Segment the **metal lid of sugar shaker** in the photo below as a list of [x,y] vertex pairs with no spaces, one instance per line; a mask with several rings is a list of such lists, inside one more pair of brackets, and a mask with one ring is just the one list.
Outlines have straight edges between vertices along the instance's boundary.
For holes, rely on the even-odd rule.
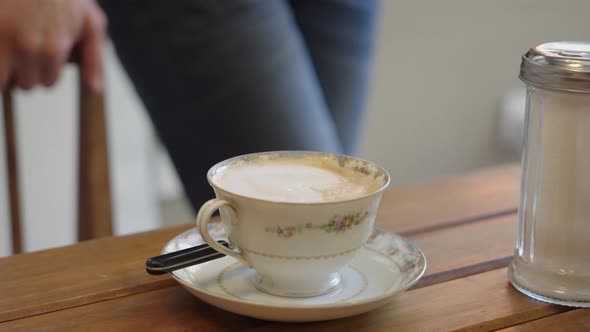
[[522,57],[520,72],[519,78],[528,84],[545,89],[563,91],[585,93],[590,93],[590,43],[582,42],[561,41],[542,44],[531,49]]

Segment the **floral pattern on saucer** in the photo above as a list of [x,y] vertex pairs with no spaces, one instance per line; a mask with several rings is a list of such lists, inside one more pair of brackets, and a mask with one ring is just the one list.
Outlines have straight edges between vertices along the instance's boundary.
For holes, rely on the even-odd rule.
[[[305,322],[335,319],[360,314],[384,305],[417,282],[426,269],[426,260],[421,251],[409,241],[398,235],[379,229],[375,229],[366,245],[362,248],[349,265],[342,270],[343,286],[341,290],[319,296],[300,298],[284,297],[271,295],[258,290],[248,281],[253,272],[230,257],[225,257],[205,263],[180,269],[170,274],[176,281],[196,297],[214,306],[236,313],[260,319],[287,322]],[[201,244],[203,241],[197,229],[193,228],[177,236],[168,242],[161,253],[166,253]],[[226,234],[220,224],[210,224],[210,232],[215,239],[224,239]]]
[[411,241],[396,234],[388,232],[379,228],[375,228],[364,248],[379,253],[387,257],[398,266],[401,272],[407,273],[408,277],[411,278],[424,269],[425,269],[426,263],[424,255]]

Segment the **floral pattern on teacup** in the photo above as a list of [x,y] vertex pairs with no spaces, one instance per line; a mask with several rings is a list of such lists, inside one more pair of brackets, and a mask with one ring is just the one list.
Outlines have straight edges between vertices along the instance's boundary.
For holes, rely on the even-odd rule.
[[301,234],[305,231],[320,230],[330,233],[342,233],[352,229],[352,227],[363,223],[369,215],[368,211],[364,212],[345,215],[344,216],[338,215],[331,218],[327,223],[316,225],[312,223],[307,223],[298,225],[274,226],[265,228],[265,232],[274,233],[280,237],[289,238],[297,234]]

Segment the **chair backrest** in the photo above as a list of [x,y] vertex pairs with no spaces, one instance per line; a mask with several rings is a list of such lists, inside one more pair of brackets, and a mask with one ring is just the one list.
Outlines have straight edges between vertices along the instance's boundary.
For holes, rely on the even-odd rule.
[[[112,235],[112,218],[109,177],[105,111],[104,110],[104,96],[90,91],[82,81],[80,74],[79,87],[80,100],[79,109],[79,132],[78,205],[78,241]],[[13,254],[22,252],[22,241],[19,185],[18,180],[18,162],[17,158],[13,95],[11,89],[7,89],[3,94],[3,106],[5,133],[7,177]]]

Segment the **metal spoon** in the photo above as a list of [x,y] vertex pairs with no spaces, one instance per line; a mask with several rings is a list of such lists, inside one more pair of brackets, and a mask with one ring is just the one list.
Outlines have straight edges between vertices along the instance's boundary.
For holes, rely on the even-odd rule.
[[[147,259],[145,264],[147,273],[154,275],[159,275],[174,271],[183,268],[207,262],[216,259],[226,256],[212,248],[207,244],[201,245],[153,257]],[[217,242],[229,248],[229,243],[223,239]]]

